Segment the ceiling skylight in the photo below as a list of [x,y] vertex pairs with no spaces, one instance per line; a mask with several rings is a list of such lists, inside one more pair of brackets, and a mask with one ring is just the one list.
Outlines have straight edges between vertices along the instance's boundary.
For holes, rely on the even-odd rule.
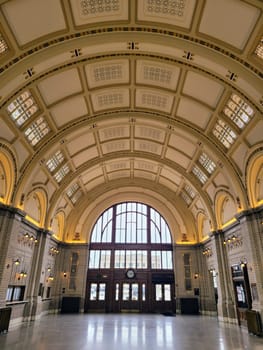
[[68,165],[66,164],[62,166],[54,175],[55,180],[59,183],[60,183],[65,176],[69,173],[70,169]]
[[208,178],[204,172],[196,165],[195,165],[192,170],[192,172],[199,180],[202,184],[205,184],[208,179]]
[[40,117],[25,130],[25,136],[32,146],[35,146],[44,136],[50,132],[50,129],[47,123],[44,119],[43,117]]
[[79,187],[78,183],[74,183],[67,191],[67,193],[66,191],[68,197],[70,198],[72,197],[75,192],[76,194],[76,192],[79,188]]
[[51,158],[47,160],[46,164],[50,172],[52,173],[64,160],[65,159],[63,154],[59,149]]
[[216,167],[216,164],[209,158],[207,154],[203,152],[200,156],[198,161],[199,161],[200,164],[206,169],[209,174],[212,174],[214,171]]
[[6,52],[7,50],[8,52],[8,46],[6,42],[3,38],[1,34],[0,35],[0,54],[2,54]]
[[184,189],[187,193],[192,199],[194,198],[196,194],[195,193],[191,186],[190,187],[187,183],[184,187]]
[[263,59],[263,37],[262,37],[259,43],[256,48],[255,53],[259,58]]
[[71,201],[74,205],[81,196],[82,194],[82,192],[83,191],[79,190],[71,197]]
[[29,91],[25,91],[25,92],[18,96],[13,102],[8,105],[7,110],[8,113],[12,119],[19,127],[21,126],[38,111],[38,107],[34,99]]
[[226,124],[223,120],[219,119],[218,120],[213,130],[213,133],[216,137],[226,148],[230,148],[230,147],[234,142],[237,136],[235,132],[230,128],[228,124]]
[[181,196],[187,204],[188,205],[190,205],[192,201],[192,200],[189,196],[188,194],[183,191],[181,192]]
[[228,117],[241,129],[249,122],[254,113],[254,110],[241,98],[237,95],[236,94],[232,94],[226,105],[226,106],[223,111],[226,116]]

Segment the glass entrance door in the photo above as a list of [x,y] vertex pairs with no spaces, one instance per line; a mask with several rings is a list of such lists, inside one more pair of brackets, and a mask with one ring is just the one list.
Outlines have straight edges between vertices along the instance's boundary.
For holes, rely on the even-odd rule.
[[103,282],[89,282],[87,286],[86,308],[87,309],[97,311],[102,311],[106,312],[107,310],[107,296],[108,292],[107,283]]

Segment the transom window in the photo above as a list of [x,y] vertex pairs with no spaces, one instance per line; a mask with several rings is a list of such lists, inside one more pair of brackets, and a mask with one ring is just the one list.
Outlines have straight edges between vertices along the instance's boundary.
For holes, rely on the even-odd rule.
[[90,269],[138,269],[144,270],[149,269],[161,269],[168,270],[173,269],[172,246],[171,234],[168,225],[162,216],[154,209],[144,204],[135,202],[126,202],[115,205],[104,212],[98,219],[92,231],[90,248],[89,265]]

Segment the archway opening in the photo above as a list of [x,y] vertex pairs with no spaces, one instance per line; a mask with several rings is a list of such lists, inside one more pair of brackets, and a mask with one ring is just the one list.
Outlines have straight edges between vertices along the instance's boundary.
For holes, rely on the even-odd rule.
[[85,304],[85,311],[115,312],[140,312],[175,313],[175,283],[172,236],[169,228],[164,218],[153,208],[142,203],[134,202],[123,202],[108,208],[98,219],[92,230],[90,245]]

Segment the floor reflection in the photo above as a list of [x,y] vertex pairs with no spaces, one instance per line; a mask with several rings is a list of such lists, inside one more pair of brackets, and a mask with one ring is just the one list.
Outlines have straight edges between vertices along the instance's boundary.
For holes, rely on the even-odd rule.
[[197,316],[185,316],[167,317],[162,315],[122,314],[81,314],[77,315],[50,315],[30,324],[15,330],[11,330],[8,334],[0,336],[0,350],[7,350],[71,350],[75,349],[82,350],[86,349],[99,350],[156,350],[160,349],[187,350],[232,350],[258,350],[263,348],[263,339],[248,334],[247,331],[236,326],[226,326],[219,324],[216,318]]

